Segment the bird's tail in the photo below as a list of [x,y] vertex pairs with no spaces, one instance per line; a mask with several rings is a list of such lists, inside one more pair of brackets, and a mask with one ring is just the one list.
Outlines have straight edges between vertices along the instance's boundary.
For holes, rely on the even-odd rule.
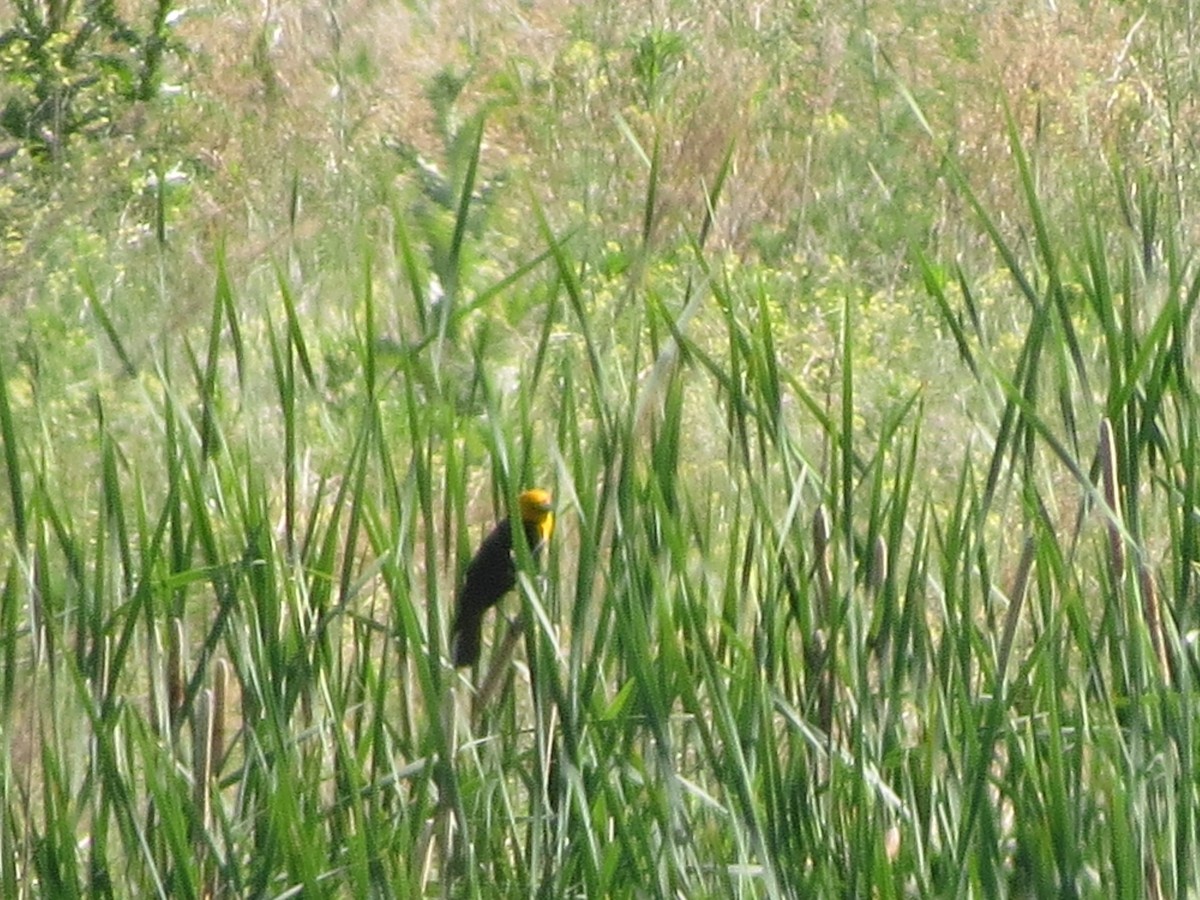
[[481,650],[481,633],[482,621],[480,616],[464,612],[457,617],[452,628],[450,643],[450,651],[452,660],[455,666],[460,667],[472,666],[478,662]]

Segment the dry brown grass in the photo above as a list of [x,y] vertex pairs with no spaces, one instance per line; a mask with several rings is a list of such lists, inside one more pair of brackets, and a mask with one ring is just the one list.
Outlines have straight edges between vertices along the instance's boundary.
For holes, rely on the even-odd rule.
[[[669,3],[587,9],[557,0],[527,6],[459,0],[426,5],[349,2],[219,6],[183,17],[179,35],[189,50],[170,79],[186,85],[186,98],[129,118],[127,140],[77,164],[77,175],[55,197],[123,253],[135,249],[125,266],[158,266],[149,244],[152,200],[128,189],[153,163],[181,166],[191,177],[188,200],[171,210],[172,310],[145,339],[207,319],[215,248],[224,245],[232,278],[239,285],[284,257],[303,261],[315,292],[340,307],[337,267],[359,254],[364,241],[387,244],[390,201],[412,190],[412,172],[394,148],[404,145],[446,169],[446,133],[488,109],[480,177],[508,176],[492,229],[477,249],[502,272],[544,249],[528,204],[532,192],[557,230],[580,230],[578,254],[588,258],[614,243],[627,251],[640,243],[649,174],[628,134],[649,154],[657,140],[660,156],[653,235],[656,247],[672,248],[700,229],[706,197],[729,146],[736,150],[710,247],[776,267],[836,271],[846,262],[870,289],[890,290],[907,277],[908,248],[916,242],[935,254],[993,260],[974,217],[943,180],[943,153],[952,152],[986,207],[1017,235],[1028,218],[1004,124],[1006,103],[1051,204],[1071,205],[1114,166],[1182,178],[1192,143],[1187,38],[1123,5],[1010,3],[980,12],[942,5],[811,7],[778,0],[745,9],[676,11]],[[34,264],[4,266],[9,304],[32,306],[47,292],[38,262],[78,250],[69,236],[56,251],[37,236],[62,233],[53,203],[27,221],[9,261],[26,251]],[[632,65],[637,43],[653,33],[678,35],[683,53],[648,102]],[[446,73],[464,82],[447,122],[438,120],[429,87]],[[903,92],[918,102],[934,134],[924,134]],[[298,219],[289,219],[293,185],[299,189]],[[1175,78],[1178,109],[1172,109],[1166,77]]]

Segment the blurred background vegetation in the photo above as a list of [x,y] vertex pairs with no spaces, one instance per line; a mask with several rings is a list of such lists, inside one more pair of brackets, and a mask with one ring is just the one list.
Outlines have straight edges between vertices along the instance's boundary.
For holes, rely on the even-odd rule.
[[[587,266],[606,279],[614,312],[631,288],[679,293],[680,259],[706,214],[704,194],[732,148],[732,171],[708,247],[737,278],[759,281],[778,309],[779,347],[790,366],[803,370],[822,364],[844,294],[853,297],[873,335],[882,389],[901,393],[947,375],[925,343],[938,335],[913,260],[913,247],[949,272],[956,264],[985,279],[998,269],[991,242],[945,177],[949,158],[1015,244],[1028,241],[1029,221],[1011,159],[1007,107],[1051,219],[1091,212],[1108,222],[1108,241],[1138,234],[1146,190],[1154,210],[1187,226],[1195,78],[1186,4],[762,4],[753,7],[619,4],[588,12],[570,4],[456,4],[213,6],[46,4],[14,2],[4,40],[3,301],[15,335],[45,346],[65,380],[97,374],[86,332],[89,282],[139,368],[161,343],[207,326],[213,261],[221,254],[230,279],[250,290],[272,291],[277,264],[297,277],[300,307],[318,304],[331,323],[317,339],[335,354],[367,253],[392,288],[391,310],[412,310],[395,257],[399,218],[421,274],[474,297],[544,252],[534,203]],[[464,328],[498,328],[515,358],[530,311],[545,301],[530,284],[515,284]],[[448,261],[461,183],[483,125],[470,227],[455,274]],[[1002,273],[982,303],[1008,306]],[[651,156],[657,187],[646,215]],[[397,318],[387,326],[396,338],[411,324]]]
[[[762,2],[757,4],[304,1],[289,3],[3,0],[0,13],[0,434],[4,437],[3,792],[0,874],[26,894],[445,895],[1058,895],[1185,896],[1197,880],[1196,749],[1190,691],[1200,411],[1194,400],[1198,17],[1188,2]],[[441,660],[446,611],[465,557],[520,487],[553,488],[561,521],[544,580],[522,582],[526,643],[497,708],[443,716],[444,697],[471,690]]]

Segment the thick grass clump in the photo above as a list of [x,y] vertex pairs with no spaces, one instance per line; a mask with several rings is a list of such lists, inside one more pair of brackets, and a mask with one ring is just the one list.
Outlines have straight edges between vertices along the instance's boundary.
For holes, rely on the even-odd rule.
[[[943,63],[918,66],[929,44],[952,45],[965,72],[997,52],[955,16],[930,33],[924,9],[879,14],[854,8],[689,19],[578,12],[555,30],[533,16],[499,49],[469,26],[460,50],[475,68],[421,72],[428,122],[386,139],[365,109],[379,49],[329,12],[331,95],[322,170],[235,153],[236,129],[223,149],[240,166],[154,183],[144,241],[26,218],[21,236],[65,264],[10,299],[21,332],[0,354],[4,550],[0,560],[0,879],[16,896],[1187,896],[1200,875],[1194,645],[1200,436],[1194,341],[1200,274],[1189,254],[1190,193],[1126,130],[1094,156],[1079,150],[1048,114],[1069,106],[1047,80],[1046,119],[1030,132],[1019,101],[981,131],[972,108],[945,104]],[[518,590],[487,620],[479,670],[452,668],[445,643],[457,582],[481,536],[534,484],[552,490],[558,526],[538,568],[520,546]],[[295,138],[299,116],[286,102],[312,74],[281,49],[300,26],[264,32],[242,74],[260,83],[263,143]],[[1172,109],[1191,71],[1161,47],[1182,39],[1167,11],[1134,21],[1100,18],[1119,41],[1114,97],[1153,25]],[[770,178],[769,149],[805,149],[806,180],[786,215],[753,199]],[[787,71],[827,53],[847,64],[842,80],[783,92]],[[173,123],[201,135],[219,115],[199,93]],[[740,102],[715,47],[744,62],[754,102]],[[446,22],[418,5],[403,12],[416,34],[445,37]],[[612,133],[586,140],[579,123],[602,114]],[[739,136],[709,112],[737,107]],[[1006,160],[1002,172],[981,166],[977,148]],[[121,206],[126,226],[147,196]],[[704,133],[703,153],[679,138]]]

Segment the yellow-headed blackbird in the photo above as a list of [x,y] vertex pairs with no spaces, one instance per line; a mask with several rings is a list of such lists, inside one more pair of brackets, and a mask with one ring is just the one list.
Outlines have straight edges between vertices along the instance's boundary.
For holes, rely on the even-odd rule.
[[[480,653],[482,615],[516,585],[516,581],[511,520],[505,517],[487,536],[468,565],[463,585],[457,597],[455,616],[451,631],[451,655],[455,666],[469,666],[477,663]],[[528,546],[535,557],[552,533],[554,520],[550,493],[541,489],[530,489],[521,493],[518,499],[519,510]]]

